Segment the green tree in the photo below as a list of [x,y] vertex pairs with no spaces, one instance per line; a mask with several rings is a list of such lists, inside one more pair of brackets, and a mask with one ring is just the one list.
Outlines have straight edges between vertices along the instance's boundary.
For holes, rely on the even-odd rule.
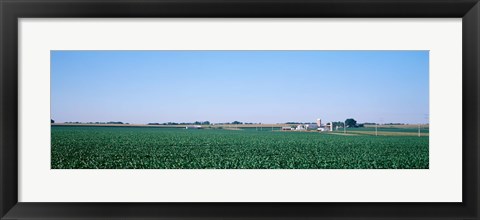
[[357,121],[352,118],[347,119],[345,121],[345,125],[348,127],[356,127]]

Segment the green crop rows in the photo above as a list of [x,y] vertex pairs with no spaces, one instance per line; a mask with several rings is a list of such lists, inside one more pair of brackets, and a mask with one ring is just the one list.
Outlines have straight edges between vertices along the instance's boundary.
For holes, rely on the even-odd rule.
[[360,135],[356,136],[347,136],[331,134],[323,134],[315,132],[289,132],[255,131],[255,129],[239,130],[217,130],[213,129],[191,130],[176,128],[116,127],[86,127],[52,126],[51,163],[51,169],[370,169],[374,168],[383,169],[429,169],[429,137],[377,136]]

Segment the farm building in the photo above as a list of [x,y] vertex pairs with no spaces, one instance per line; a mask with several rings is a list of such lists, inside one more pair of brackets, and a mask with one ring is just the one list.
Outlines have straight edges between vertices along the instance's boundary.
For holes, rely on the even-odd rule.
[[309,130],[314,130],[318,128],[319,126],[317,124],[313,123],[309,124],[305,124],[306,129]]
[[333,123],[331,122],[324,125],[322,125],[321,120],[322,119],[317,119],[316,127],[317,131],[333,131]]
[[326,124],[322,124],[321,121],[321,119],[317,119],[316,122],[317,123],[300,123],[294,126],[290,127],[286,126],[281,128],[281,130],[286,131],[290,130],[299,131],[321,131],[319,132],[328,131],[333,131],[333,123],[331,122]]
[[295,129],[295,130],[299,131],[297,130],[306,130],[306,127],[302,124],[298,125],[297,125]]
[[186,126],[185,129],[202,129],[202,126],[198,125],[194,125],[190,126]]
[[296,126],[295,130],[314,130],[318,128],[318,126],[317,125],[312,123],[313,124],[301,124]]

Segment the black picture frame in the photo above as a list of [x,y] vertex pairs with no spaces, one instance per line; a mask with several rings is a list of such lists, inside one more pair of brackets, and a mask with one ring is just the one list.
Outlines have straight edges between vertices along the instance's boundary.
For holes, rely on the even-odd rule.
[[[115,1],[103,0],[0,0],[1,37],[0,112],[0,219],[183,219],[378,219],[479,219],[479,141],[479,99],[480,6],[477,0],[141,0],[119,0]],[[463,94],[463,169],[463,202],[459,203],[26,203],[18,202],[18,155],[17,151],[18,139],[18,18],[50,18],[65,17],[73,18],[167,17],[210,17],[214,18],[237,17],[287,17],[309,17],[388,18],[396,17],[419,18],[438,18],[451,17],[462,18]]]

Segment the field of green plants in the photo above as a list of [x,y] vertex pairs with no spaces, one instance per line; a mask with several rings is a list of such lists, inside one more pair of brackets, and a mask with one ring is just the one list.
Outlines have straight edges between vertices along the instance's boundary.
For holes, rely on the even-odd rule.
[[51,169],[58,169],[429,169],[429,136],[395,136],[347,135],[312,132],[284,132],[267,130],[259,131],[255,129],[235,130],[209,129],[197,129],[134,127],[52,126],[51,135]]

